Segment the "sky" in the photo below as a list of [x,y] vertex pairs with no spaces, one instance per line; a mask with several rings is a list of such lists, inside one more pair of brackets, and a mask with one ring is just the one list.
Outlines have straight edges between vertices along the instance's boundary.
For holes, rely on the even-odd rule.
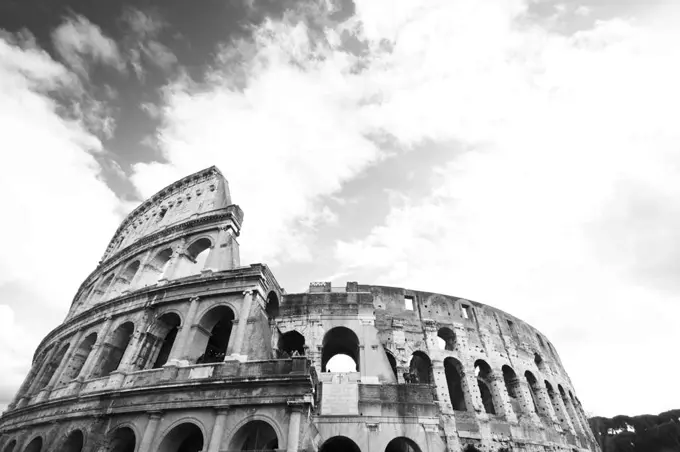
[[175,180],[214,164],[229,180],[232,198],[246,213],[240,240],[242,264],[266,262],[288,293],[304,291],[310,281],[388,285],[461,296],[508,311],[542,331],[554,344],[588,413],[601,416],[651,414],[680,407],[680,362],[672,355],[680,340],[676,324],[680,314],[680,87],[680,5],[669,0],[304,0],[208,0],[198,3],[185,0],[7,0],[0,2],[0,185],[4,205],[0,233],[5,239],[0,264],[0,411],[9,402],[28,371],[37,344],[63,320],[79,285],[95,267],[120,221],[141,201]]

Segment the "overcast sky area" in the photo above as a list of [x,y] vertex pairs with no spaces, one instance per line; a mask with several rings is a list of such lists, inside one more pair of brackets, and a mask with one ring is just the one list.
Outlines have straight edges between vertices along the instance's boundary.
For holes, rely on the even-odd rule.
[[298,2],[277,0],[4,0],[0,2],[0,190],[3,199],[0,264],[0,408],[5,408],[22,382],[39,341],[62,321],[79,285],[95,267],[122,218],[140,202],[176,179],[216,164],[229,181],[233,200],[246,212],[240,241],[242,264],[267,263],[288,293],[304,291],[311,280],[388,285],[448,294],[490,304],[533,324],[553,342],[587,411],[598,416],[646,414],[679,407],[680,229],[680,3],[655,0],[351,0]]

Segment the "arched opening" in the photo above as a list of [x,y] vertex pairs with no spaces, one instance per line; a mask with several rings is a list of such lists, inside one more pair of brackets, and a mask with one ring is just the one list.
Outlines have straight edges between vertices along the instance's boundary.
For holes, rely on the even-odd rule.
[[[322,372],[339,372],[337,371],[352,372],[359,371],[359,339],[353,331],[345,327],[334,327],[326,333],[322,342]],[[338,355],[345,355],[354,362],[351,364],[347,358],[342,358]],[[333,359],[337,356],[339,359]]]
[[277,434],[271,425],[265,421],[257,420],[249,422],[241,427],[234,436],[231,441],[230,450],[253,451],[276,450],[279,444]]
[[204,268],[210,251],[213,246],[209,238],[202,238],[192,243],[187,249],[186,255],[191,264],[186,274],[189,275],[200,273]]
[[559,393],[566,411],[565,415],[568,415],[575,430],[580,431],[581,430],[578,417],[577,419],[575,410],[562,385],[558,385],[558,391]]
[[305,344],[305,339],[303,335],[296,331],[289,331],[280,336],[278,342],[278,347],[280,355],[279,358],[285,358],[293,356],[304,356],[305,354],[304,348]]
[[83,447],[84,442],[84,438],[83,433],[79,430],[73,430],[68,436],[63,444],[59,450],[61,452],[81,452]]
[[203,450],[204,440],[201,429],[196,425],[192,423],[183,423],[173,428],[163,439],[158,449],[158,452],[199,452]]
[[179,316],[175,313],[166,313],[157,320],[158,334],[161,341],[160,349],[152,367],[153,368],[160,368],[165,364],[166,364],[169,357],[177,335],[181,320]]
[[35,392],[39,391],[48,385],[54,374],[61,363],[66,353],[69,348],[70,344],[66,344],[61,347],[51,360],[46,366],[45,371],[40,375],[40,379],[37,383],[35,387]]
[[172,258],[173,252],[172,248],[165,248],[156,254],[156,255],[149,263],[145,265],[143,274],[138,286],[142,287],[155,284],[161,279],[164,278]]
[[439,348],[444,350],[453,351],[455,346],[455,334],[450,328],[446,327],[441,327],[438,332],[438,342]]
[[279,316],[279,301],[276,293],[272,291],[268,294],[266,304],[266,312],[269,319],[273,319]]
[[386,447],[385,452],[421,452],[421,450],[414,441],[408,438],[404,437],[398,437],[390,441]]
[[59,384],[66,384],[78,377],[81,370],[84,365],[86,360],[90,354],[97,339],[97,333],[92,333],[81,341],[77,348],[72,355],[70,361],[65,369],[60,381]]
[[136,260],[128,265],[125,269],[120,276],[127,284],[130,284],[137,273],[139,269],[140,265],[140,260]]
[[444,360],[444,368],[450,397],[453,410],[460,411],[467,411],[467,405],[465,399],[465,395],[463,387],[463,368],[461,363],[457,359],[449,357]]
[[412,354],[412,356],[409,367],[409,377],[406,382],[414,383],[429,384],[433,381],[432,374],[432,366],[431,361],[428,355],[421,351],[417,351]]
[[398,375],[397,364],[396,360],[393,354],[383,347],[383,348],[385,352],[391,369],[394,374],[395,378],[398,379]]
[[24,450],[24,452],[41,452],[43,443],[43,441],[41,437],[36,437],[30,442]]
[[564,430],[568,431],[570,430],[566,415],[562,410],[559,402],[558,395],[555,391],[550,383],[546,379],[545,383],[546,389],[553,409],[561,425]]
[[200,354],[195,362],[199,363],[209,363],[222,362],[225,358],[231,334],[233,323],[235,317],[233,312],[228,306],[216,306],[203,315],[199,323],[201,328],[197,328],[196,335],[194,338],[193,345],[196,354]]
[[535,411],[539,414],[544,415],[548,415],[544,406],[539,409],[540,403],[538,395],[540,388],[537,381],[535,377],[530,371],[526,371],[525,375],[530,391],[530,393]]
[[98,296],[97,300],[99,301],[108,298],[108,291],[113,281],[114,276],[112,272],[106,276],[101,284],[97,288]]
[[116,328],[107,341],[102,345],[103,349],[102,351],[100,365],[93,374],[93,377],[105,377],[117,369],[129,344],[131,338],[134,331],[134,324],[131,322],[125,322]]
[[336,436],[332,437],[325,441],[319,450],[319,452],[361,452],[360,448],[359,448],[355,442],[348,438],[344,436]]
[[11,440],[5,447],[3,450],[3,452],[14,452],[17,442],[16,440]]
[[136,442],[136,438],[133,430],[128,427],[122,427],[115,430],[111,436],[110,434],[109,446],[106,452],[135,452]]
[[540,354],[536,353],[534,355],[534,361],[538,369],[542,372],[545,370],[545,363],[543,359]]
[[503,377],[506,389],[510,399],[510,403],[515,414],[519,414],[521,411],[521,401],[520,397],[521,393],[520,387],[520,383],[513,369],[507,365],[503,365],[502,368]]
[[496,414],[493,397],[491,390],[491,379],[492,375],[490,366],[484,360],[477,360],[475,363],[475,373],[483,405],[486,413],[491,414]]
[[478,448],[473,445],[469,444],[462,450],[465,452],[481,452]]

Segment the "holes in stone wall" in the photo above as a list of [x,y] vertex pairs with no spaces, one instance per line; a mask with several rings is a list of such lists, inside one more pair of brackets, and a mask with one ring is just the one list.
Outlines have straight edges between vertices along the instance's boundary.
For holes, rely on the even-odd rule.
[[465,304],[461,304],[461,312],[464,319],[471,319],[473,314],[472,315],[472,310],[470,306]]
[[404,299],[404,305],[406,310],[414,311],[414,298],[411,296],[405,296]]

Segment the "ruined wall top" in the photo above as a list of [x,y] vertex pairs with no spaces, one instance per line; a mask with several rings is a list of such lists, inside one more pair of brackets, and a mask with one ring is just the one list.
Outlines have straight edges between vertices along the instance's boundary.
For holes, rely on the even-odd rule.
[[111,240],[102,258],[102,262],[133,243],[168,226],[182,222],[216,210],[223,209],[231,205],[231,198],[227,181],[216,166],[212,166],[181,179],[167,186],[145,201],[128,215],[121,224]]

